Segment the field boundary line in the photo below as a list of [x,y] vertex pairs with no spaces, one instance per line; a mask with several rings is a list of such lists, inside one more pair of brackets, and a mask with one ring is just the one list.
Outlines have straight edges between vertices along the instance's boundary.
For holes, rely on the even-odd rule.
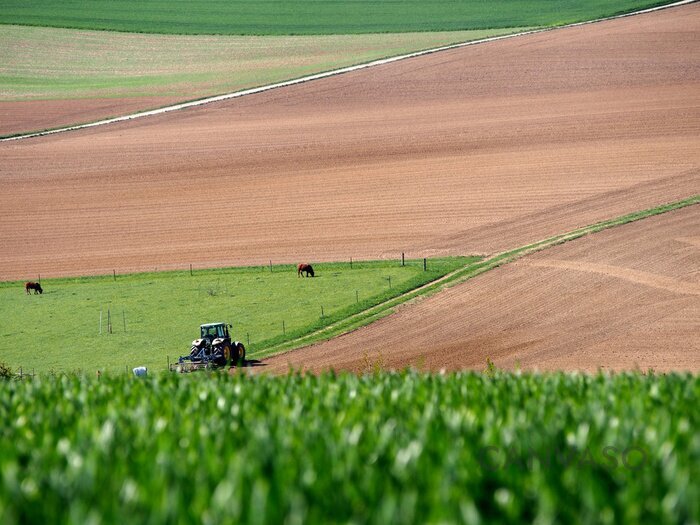
[[409,59],[449,50],[523,36],[551,31],[581,26],[643,14],[694,3],[700,0],[680,0],[676,2],[645,9],[587,21],[558,26],[539,28],[525,31],[442,46],[376,60],[364,63],[305,76],[294,79],[200,99],[164,107],[96,121],[88,123],[35,132],[14,135],[7,137],[0,137],[0,142],[14,141],[84,129],[158,115],[189,108],[237,98],[304,83]]
[[295,339],[252,353],[251,357],[267,358],[280,355],[352,332],[392,313],[394,308],[408,304],[415,300],[425,298],[464,282],[483,273],[531,254],[601,231],[690,206],[700,204],[700,194],[682,200],[635,212],[582,227],[517,248],[496,254],[458,269],[444,276],[396,297],[357,313],[342,320]]

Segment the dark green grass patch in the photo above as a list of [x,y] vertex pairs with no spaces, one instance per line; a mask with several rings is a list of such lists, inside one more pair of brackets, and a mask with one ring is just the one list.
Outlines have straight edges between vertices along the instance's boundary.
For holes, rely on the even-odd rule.
[[189,352],[189,343],[199,335],[199,325],[208,322],[229,322],[233,324],[233,337],[245,343],[250,358],[268,347],[292,340],[411,290],[479,259],[457,257],[429,260],[428,271],[423,271],[423,261],[407,261],[404,267],[397,261],[355,262],[351,269],[349,263],[315,265],[316,278],[299,278],[293,266],[255,267],[197,271],[152,273],[84,278],[41,280],[45,294],[26,296],[22,283],[0,283],[0,358],[14,367],[22,366],[25,371],[74,370],[117,370],[140,365],[165,368],[167,360]]
[[700,522],[700,437],[700,378],[689,375],[565,375],[508,374],[497,372],[488,374],[423,375],[412,372],[365,375],[272,377],[222,374],[162,375],[140,379],[127,376],[46,376],[30,381],[0,381],[0,523],[19,523],[164,523],[380,523],[637,523],[672,524]]
[[1,0],[0,5],[0,23],[155,33],[270,35],[295,34],[342,34],[421,31],[443,31],[532,26],[548,26],[593,19],[669,2],[634,0],[588,0],[584,2],[569,0],[493,0],[489,1],[419,0],[363,0],[359,1],[337,0],[151,0],[77,0],[58,2],[51,0]]

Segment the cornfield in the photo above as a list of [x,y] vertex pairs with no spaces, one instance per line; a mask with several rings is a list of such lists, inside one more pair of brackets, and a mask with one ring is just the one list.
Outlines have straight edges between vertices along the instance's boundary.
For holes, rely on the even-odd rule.
[[617,375],[523,374],[490,370],[486,373],[424,374],[413,372],[315,376],[296,374],[280,377],[240,374],[157,375],[145,378],[118,376],[43,375],[30,381],[0,381],[0,523],[278,523],[620,523],[700,523],[700,378],[690,375],[621,374]]

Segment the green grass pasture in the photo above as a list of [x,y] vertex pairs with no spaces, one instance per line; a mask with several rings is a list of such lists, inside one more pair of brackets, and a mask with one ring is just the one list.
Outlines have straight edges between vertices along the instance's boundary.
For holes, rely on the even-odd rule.
[[46,376],[32,380],[0,382],[0,523],[107,524],[249,523],[260,524],[344,523],[389,525],[406,523],[675,524],[700,523],[700,377],[684,374],[661,376],[632,373],[613,375],[470,373],[435,375],[405,372],[364,375],[290,375],[282,377],[215,374],[162,374],[140,379],[123,374],[112,376]]
[[424,49],[514,32],[513,29],[362,35],[291,36],[194,36],[131,34],[49,28],[0,25],[0,101],[155,96],[174,96],[193,99],[254,87]]
[[[143,365],[153,368],[165,368],[167,356],[172,358],[188,353],[190,341],[198,337],[200,324],[219,321],[233,324],[233,337],[245,343],[250,358],[267,348],[302,336],[408,291],[479,259],[457,257],[428,260],[428,271],[423,271],[422,261],[407,261],[403,268],[398,261],[354,262],[351,270],[349,263],[315,265],[316,278],[298,278],[293,266],[254,267],[196,271],[153,273],[82,278],[41,280],[45,294],[26,296],[21,282],[0,283],[0,360],[15,368],[22,366],[25,371],[74,370],[123,370],[127,367]],[[107,333],[108,310],[113,333]],[[102,314],[102,332],[100,336],[100,314]]]
[[491,0],[487,1],[467,0],[462,1],[448,0],[234,0],[77,0],[58,2],[51,0],[1,0],[0,5],[0,23],[153,33],[268,35],[315,34],[340,34],[437,31],[555,25],[591,19],[669,2],[637,0]]

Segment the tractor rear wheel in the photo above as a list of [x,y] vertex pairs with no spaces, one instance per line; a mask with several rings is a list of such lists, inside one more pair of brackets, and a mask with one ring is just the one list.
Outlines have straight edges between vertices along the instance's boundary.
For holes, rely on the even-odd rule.
[[239,364],[244,365],[245,363],[246,352],[243,343],[238,343],[237,348],[236,355],[237,359],[236,360],[236,364]]

